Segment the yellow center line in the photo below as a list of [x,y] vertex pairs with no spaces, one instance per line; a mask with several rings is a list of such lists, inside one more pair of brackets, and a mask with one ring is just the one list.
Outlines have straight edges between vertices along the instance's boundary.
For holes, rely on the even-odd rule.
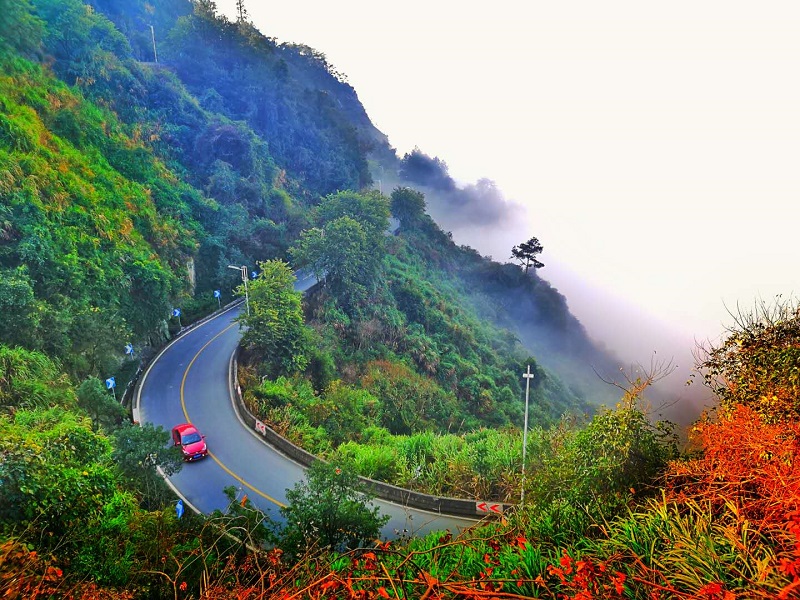
[[[193,365],[203,351],[214,341],[235,325],[232,323],[213,337],[205,344],[198,351],[191,360],[186,368],[181,382],[180,391],[180,396],[181,406],[187,423],[192,423],[186,407],[184,392],[185,383],[189,373]],[[285,504],[277,500],[253,486],[236,474],[219,460],[216,455],[209,450],[208,455],[227,473],[243,485],[264,498],[280,507],[285,507]]]

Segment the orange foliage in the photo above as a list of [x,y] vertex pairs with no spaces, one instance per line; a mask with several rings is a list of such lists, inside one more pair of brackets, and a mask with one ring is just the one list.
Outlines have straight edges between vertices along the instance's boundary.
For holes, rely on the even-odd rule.
[[720,417],[718,421],[703,420],[693,428],[692,437],[704,451],[703,457],[685,462],[672,462],[666,477],[666,500],[680,503],[690,500],[707,502],[718,515],[727,511],[735,515],[741,521],[747,521],[756,529],[775,540],[779,563],[776,567],[779,572],[791,578],[792,583],[784,589],[781,597],[787,598],[800,587],[800,423],[768,423],[752,408],[738,405]]
[[[557,577],[561,585],[561,589],[566,591],[557,593],[556,597],[566,600],[591,600],[597,598],[624,598],[626,574],[616,571],[611,571],[606,562],[596,562],[587,557],[581,560],[574,560],[564,551],[558,567],[551,564],[548,568],[548,574]],[[544,581],[540,580],[539,584],[544,585]]]
[[716,422],[706,420],[693,427],[692,436],[704,450],[704,457],[684,462],[672,462],[666,480],[667,500],[681,502],[689,499],[704,500],[719,508],[731,502],[742,517],[763,527],[784,526],[790,521],[790,514],[800,510],[800,463],[797,459],[800,452],[800,423],[767,424],[752,408],[739,406]]
[[22,544],[12,540],[0,543],[0,597],[10,600],[44,598],[49,598],[57,592],[63,574],[60,568],[51,565],[34,551],[30,551]]

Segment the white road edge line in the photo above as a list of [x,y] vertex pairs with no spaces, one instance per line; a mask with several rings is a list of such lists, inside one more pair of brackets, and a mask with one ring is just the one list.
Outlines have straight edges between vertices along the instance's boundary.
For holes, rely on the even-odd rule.
[[[179,334],[165,346],[161,349],[145,370],[140,381],[137,386],[135,397],[136,401],[132,410],[132,416],[134,423],[141,427],[141,391],[144,386],[150,371],[155,364],[166,351],[174,344],[181,340],[184,336]],[[170,480],[159,466],[157,470],[171,490],[183,501],[184,505],[188,507],[197,514],[202,514],[202,512],[186,498]],[[186,333],[187,334],[212,321],[218,317],[238,307],[240,303],[232,305],[226,309],[202,321]]]

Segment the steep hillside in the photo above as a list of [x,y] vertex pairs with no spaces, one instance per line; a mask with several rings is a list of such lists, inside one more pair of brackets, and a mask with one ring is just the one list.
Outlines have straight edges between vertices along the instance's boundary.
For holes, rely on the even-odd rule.
[[190,292],[188,271],[202,233],[191,213],[203,210],[209,202],[193,188],[181,182],[138,142],[127,136],[114,114],[90,103],[31,63],[6,57],[1,59],[3,75],[0,79],[0,183],[3,245],[0,249],[0,306],[5,317],[0,324],[0,340],[42,350],[67,362],[74,373],[82,377],[104,371],[114,365],[119,346],[135,335],[138,340],[157,333],[173,299]]
[[[367,117],[353,89],[332,70],[321,53],[300,45],[279,45],[246,22],[232,23],[216,15],[213,3],[172,1],[158,4],[132,3],[31,0],[8,11],[9,31],[30,28],[30,36],[5,39],[7,61],[15,62],[12,51],[47,60],[56,76],[72,87],[73,101],[28,103],[37,114],[44,132],[83,155],[102,155],[117,178],[142,185],[158,215],[188,237],[177,245],[181,251],[163,258],[170,264],[170,284],[147,298],[158,303],[147,318],[138,318],[129,297],[113,304],[121,316],[109,320],[123,329],[103,335],[107,358],[102,366],[95,360],[78,373],[107,373],[122,338],[134,335],[137,341],[163,334],[169,305],[181,304],[191,316],[214,306],[210,291],[222,288],[227,298],[236,278],[226,265],[289,257],[287,252],[313,220],[309,211],[328,193],[341,189],[363,190],[371,181],[367,166],[370,156],[395,169],[410,183],[432,184],[413,173],[408,160],[400,161]],[[550,342],[536,350],[546,354],[580,356],[582,361],[606,367],[610,360],[595,350],[557,292],[535,276],[522,279],[518,268],[495,264],[466,249],[457,250],[434,225],[429,236],[406,238],[417,247],[414,260],[426,265],[421,277],[456,278],[482,316],[506,327],[522,322],[535,324]],[[28,274],[32,300],[42,298],[57,270],[47,269]],[[37,82],[7,79],[9,100],[29,86],[55,86],[43,72]],[[26,343],[67,357],[70,344],[30,340]],[[590,402],[600,391],[579,385],[569,395]],[[90,202],[102,203],[123,195],[111,187]],[[523,313],[509,314],[510,297],[521,293]],[[3,267],[14,270],[25,261],[13,243],[13,257]],[[151,23],[158,32],[158,64],[153,60]],[[26,150],[9,136],[6,143],[9,153]],[[8,120],[18,120],[17,109],[9,105],[4,112]],[[23,315],[34,314],[23,300],[14,299]],[[84,287],[86,298],[102,295],[100,288]],[[459,263],[452,275],[442,276],[454,260]],[[116,135],[125,150],[109,147]],[[12,169],[18,182],[29,173]],[[97,135],[104,127],[118,133]],[[102,115],[92,122],[83,113]],[[135,323],[129,334],[125,323]],[[33,73],[34,67],[16,66]],[[59,172],[52,160],[47,167]]]

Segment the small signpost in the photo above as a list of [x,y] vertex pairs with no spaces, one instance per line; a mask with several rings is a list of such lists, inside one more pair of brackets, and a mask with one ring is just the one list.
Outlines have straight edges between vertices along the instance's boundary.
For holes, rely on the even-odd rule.
[[179,308],[173,308],[172,313],[172,317],[174,317],[178,318],[179,327],[182,329],[182,326],[180,318],[181,314],[181,309]]
[[176,509],[176,513],[178,520],[179,518],[180,520],[184,513],[184,505],[183,500],[179,499],[176,504],[175,511]]
[[125,346],[125,354],[130,356],[133,357],[134,353],[134,348],[132,344],[128,342]]
[[221,308],[221,299],[220,301],[221,295],[221,291],[219,290],[214,290],[213,293],[214,299],[215,297],[218,301],[218,308]]
[[115,377],[112,376],[105,380],[105,385],[106,383],[107,389],[111,390],[114,396],[115,400],[116,400],[115,388],[116,386]]

